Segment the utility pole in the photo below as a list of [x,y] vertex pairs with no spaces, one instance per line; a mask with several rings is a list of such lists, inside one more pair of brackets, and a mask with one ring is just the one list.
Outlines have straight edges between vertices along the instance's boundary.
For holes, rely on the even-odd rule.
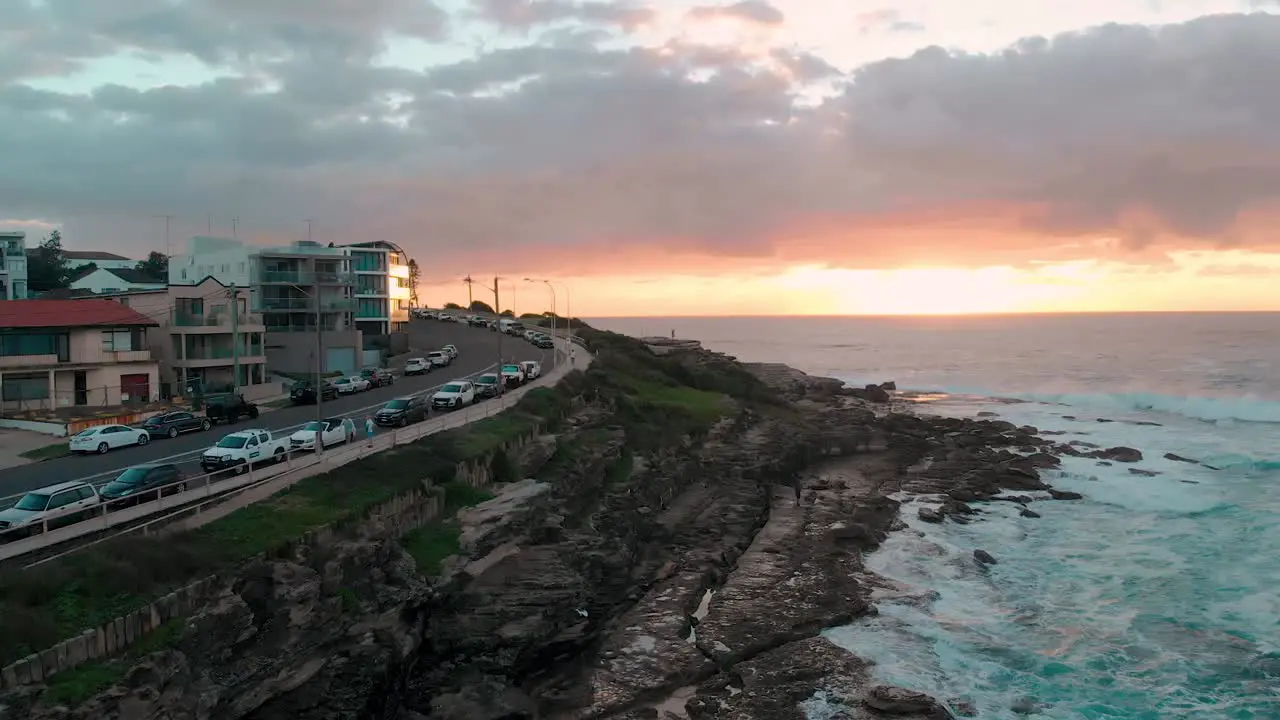
[[[497,352],[497,367],[500,391],[504,396],[507,390],[505,380],[502,374],[503,355],[502,350],[502,336],[504,333],[499,329],[498,333]],[[492,289],[495,300],[495,307],[500,307],[499,282],[501,278],[495,275]]]
[[[323,399],[322,372],[323,333],[321,322],[321,299],[318,284],[312,288],[315,306],[316,346],[315,345],[316,365],[315,391],[316,397],[316,420],[319,422],[323,420]],[[323,452],[323,428],[321,424],[316,431],[315,447],[313,452],[318,453]],[[310,235],[310,221],[308,221],[308,227]]]
[[467,284],[468,290],[468,303],[467,310],[470,311],[473,303],[472,287],[475,281],[468,275],[464,278],[463,282]]
[[239,297],[237,288],[233,282],[228,290],[231,306],[232,329],[233,389],[233,394],[238,393],[240,380],[239,347],[239,322],[238,303]]

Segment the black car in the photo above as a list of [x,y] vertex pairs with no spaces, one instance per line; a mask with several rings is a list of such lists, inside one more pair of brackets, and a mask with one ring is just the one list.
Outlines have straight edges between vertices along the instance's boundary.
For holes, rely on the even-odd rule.
[[395,380],[390,370],[378,368],[375,369],[366,369],[361,371],[361,376],[370,383],[370,388],[391,386]]
[[554,342],[551,338],[543,336],[536,339],[533,343],[535,347],[542,349],[549,349],[554,348]]
[[[294,384],[291,389],[290,394],[291,403],[295,405],[308,404],[316,404],[315,384],[311,381],[302,381]],[[321,399],[326,402],[337,398],[337,388],[327,381],[323,381],[321,387]]]
[[391,400],[374,414],[374,423],[380,426],[397,426],[402,427],[410,423],[421,421],[427,418],[430,410],[427,402],[424,398],[417,396],[407,396]]
[[493,373],[486,373],[476,378],[475,383],[475,392],[477,397],[491,398],[496,397],[501,393],[501,387],[499,376]]
[[245,400],[243,394],[233,393],[221,393],[219,394],[206,396],[206,417],[211,423],[216,424],[221,422],[230,423],[235,423],[241,418],[257,419],[260,410],[256,404]]
[[161,494],[168,495],[186,491],[186,484],[183,480],[183,475],[175,464],[153,464],[135,466],[127,469],[101,489],[99,493],[103,502],[115,507],[128,506],[157,499]]
[[142,429],[146,431],[150,437],[168,437],[173,438],[184,432],[208,430],[213,423],[206,417],[199,417],[190,412],[184,411],[174,411],[157,415],[147,419],[142,425]]

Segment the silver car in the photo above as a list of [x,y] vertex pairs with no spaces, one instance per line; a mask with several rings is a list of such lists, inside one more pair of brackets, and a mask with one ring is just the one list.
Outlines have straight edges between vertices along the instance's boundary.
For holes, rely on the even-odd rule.
[[40,533],[46,528],[53,529],[78,522],[91,516],[101,501],[97,491],[91,484],[79,481],[70,481],[28,492],[13,506],[0,512],[0,538],[8,540]]

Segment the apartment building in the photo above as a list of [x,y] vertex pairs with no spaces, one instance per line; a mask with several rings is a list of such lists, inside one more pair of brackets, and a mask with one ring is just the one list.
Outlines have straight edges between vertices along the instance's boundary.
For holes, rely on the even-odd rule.
[[46,410],[82,406],[106,407],[155,400],[159,389],[159,367],[149,348],[149,329],[157,327],[157,321],[115,300],[94,298],[79,300],[0,300],[0,409],[7,411]]
[[407,330],[410,307],[410,274],[407,254],[393,243],[381,241],[348,245],[353,276],[354,317],[356,325],[366,337],[387,335]]
[[152,333],[151,351],[161,366],[161,380],[172,396],[238,390],[251,400],[277,395],[281,390],[279,383],[268,381],[265,330],[261,315],[251,312],[251,293],[249,288],[230,288],[211,277],[196,284],[168,286],[162,290],[127,291],[110,297],[157,321],[160,327]]
[[0,232],[0,300],[11,300],[26,299],[28,294],[27,261],[25,242],[26,232]]
[[133,290],[165,290],[168,285],[167,278],[150,274],[144,271],[133,268],[103,268],[99,267],[83,271],[73,276],[69,285],[70,290],[82,290],[94,293],[112,293]]

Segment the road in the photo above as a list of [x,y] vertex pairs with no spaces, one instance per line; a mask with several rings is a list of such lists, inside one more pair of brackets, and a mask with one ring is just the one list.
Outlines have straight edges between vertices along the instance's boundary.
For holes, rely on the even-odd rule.
[[[277,432],[292,432],[317,417],[315,405],[303,405],[264,412],[257,420],[244,420],[232,425],[219,425],[208,432],[188,433],[173,439],[154,439],[148,445],[115,450],[104,455],[72,456],[4,469],[0,474],[1,508],[17,499],[8,497],[41,487],[76,479],[100,484],[113,478],[126,467],[151,462],[173,462],[189,475],[200,475],[198,456],[227,432],[250,427],[261,427]],[[423,376],[398,377],[394,385],[340,398],[323,404],[323,416],[352,416],[362,429],[362,417],[393,398],[431,390],[453,379],[472,376],[488,370],[498,362],[498,343],[501,336],[503,356],[507,361],[539,360],[547,371],[552,367],[553,353],[535,348],[524,340],[461,324],[428,320],[415,320],[410,325],[410,347],[422,354],[448,344],[456,345],[460,354],[451,366]],[[403,368],[393,367],[398,374]]]

